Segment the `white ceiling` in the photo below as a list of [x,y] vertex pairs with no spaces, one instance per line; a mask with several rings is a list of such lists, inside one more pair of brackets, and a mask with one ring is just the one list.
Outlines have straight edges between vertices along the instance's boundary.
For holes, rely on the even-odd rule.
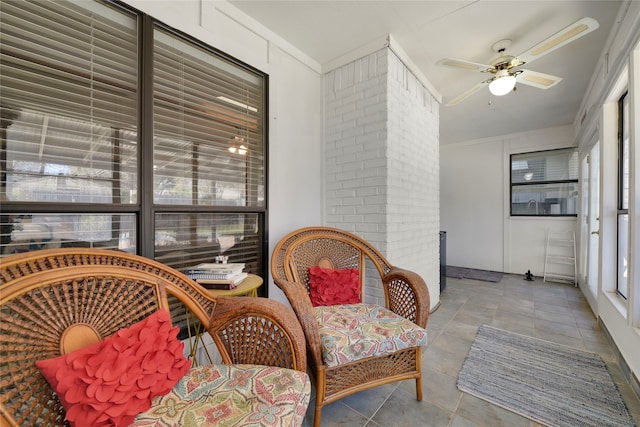
[[[479,0],[471,1],[414,1],[381,0],[377,1],[231,0],[230,2],[321,64],[328,64],[340,57],[390,35],[442,96],[440,137],[441,143],[451,143],[573,123],[595,68],[616,18],[621,2],[612,0],[562,1]],[[577,20],[588,15],[600,23],[599,29],[526,65],[527,69],[563,77],[562,81],[550,89],[544,90],[519,84],[515,92],[496,98],[485,88],[456,106],[444,106],[448,101],[487,78],[487,74],[435,65],[439,59],[447,57],[487,64],[498,55],[490,47],[500,39],[511,39],[512,43],[506,53],[516,56]]]

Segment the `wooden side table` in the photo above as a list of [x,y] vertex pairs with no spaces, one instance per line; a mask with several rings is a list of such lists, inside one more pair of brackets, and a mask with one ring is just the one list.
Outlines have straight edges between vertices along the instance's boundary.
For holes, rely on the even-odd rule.
[[248,296],[257,297],[257,291],[263,283],[263,279],[259,276],[252,274],[248,274],[246,278],[236,287],[228,290],[224,289],[208,289],[206,290],[215,296]]

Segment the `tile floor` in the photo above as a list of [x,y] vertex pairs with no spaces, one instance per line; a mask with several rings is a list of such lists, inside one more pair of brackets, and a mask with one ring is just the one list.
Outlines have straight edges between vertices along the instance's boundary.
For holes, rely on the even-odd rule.
[[[415,401],[415,381],[405,381],[372,389],[350,396],[325,407],[323,411],[322,426],[373,427],[400,427],[435,426],[468,427],[481,426],[538,427],[538,424],[516,414],[459,391],[456,387],[457,376],[479,326],[484,324],[598,353],[606,361],[636,422],[640,427],[640,401],[626,382],[609,345],[580,291],[571,285],[547,283],[536,277],[534,283],[515,275],[507,275],[498,283],[484,282],[475,280],[447,278],[447,285],[441,297],[441,305],[430,317],[428,322],[429,344],[423,355],[423,402]],[[313,418],[313,399],[304,422],[311,427]]]

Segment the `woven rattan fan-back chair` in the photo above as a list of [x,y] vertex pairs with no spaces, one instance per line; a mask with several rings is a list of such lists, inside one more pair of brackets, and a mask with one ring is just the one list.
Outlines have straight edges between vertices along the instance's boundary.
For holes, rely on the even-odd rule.
[[[360,237],[342,230],[326,227],[309,227],[294,231],[284,237],[275,247],[271,261],[271,272],[275,282],[284,292],[304,329],[310,365],[316,388],[316,396],[314,426],[319,427],[323,406],[354,393],[384,384],[407,379],[415,379],[417,400],[422,400],[421,348],[426,342],[426,326],[429,314],[430,300],[428,289],[424,281],[418,274],[392,266],[381,253]],[[377,355],[332,363],[328,362],[326,343],[340,342],[320,319],[331,319],[331,323],[354,324],[354,319],[339,318],[345,313],[319,314],[318,307],[313,307],[309,297],[310,287],[309,268],[316,266],[336,270],[357,268],[360,276],[361,295],[365,295],[365,262],[368,258],[380,276],[384,293],[386,308],[405,319],[418,331],[404,330],[408,335],[424,333],[424,340],[417,345],[396,350],[389,354]],[[357,331],[351,330],[345,331],[347,338],[362,335],[364,329]],[[357,340],[349,344],[354,348],[358,347]]]
[[65,425],[65,413],[54,391],[35,366],[35,361],[55,357],[97,342],[123,328],[131,326],[161,309],[170,310],[170,295],[176,298],[195,315],[214,340],[225,364],[269,365],[306,372],[306,355],[303,333],[293,314],[275,301],[262,298],[213,297],[204,289],[183,274],[161,263],[139,256],[117,251],[75,248],[41,250],[0,258],[0,426]]

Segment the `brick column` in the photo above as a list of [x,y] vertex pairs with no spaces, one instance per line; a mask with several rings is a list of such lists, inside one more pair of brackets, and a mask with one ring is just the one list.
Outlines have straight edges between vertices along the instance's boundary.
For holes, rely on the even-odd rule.
[[[439,103],[389,48],[385,48],[327,73],[324,78],[326,201],[326,224],[353,232],[375,245],[393,264],[416,271],[427,281],[435,303],[439,284]],[[369,301],[381,302],[382,292],[374,286],[373,292],[365,297]]]

